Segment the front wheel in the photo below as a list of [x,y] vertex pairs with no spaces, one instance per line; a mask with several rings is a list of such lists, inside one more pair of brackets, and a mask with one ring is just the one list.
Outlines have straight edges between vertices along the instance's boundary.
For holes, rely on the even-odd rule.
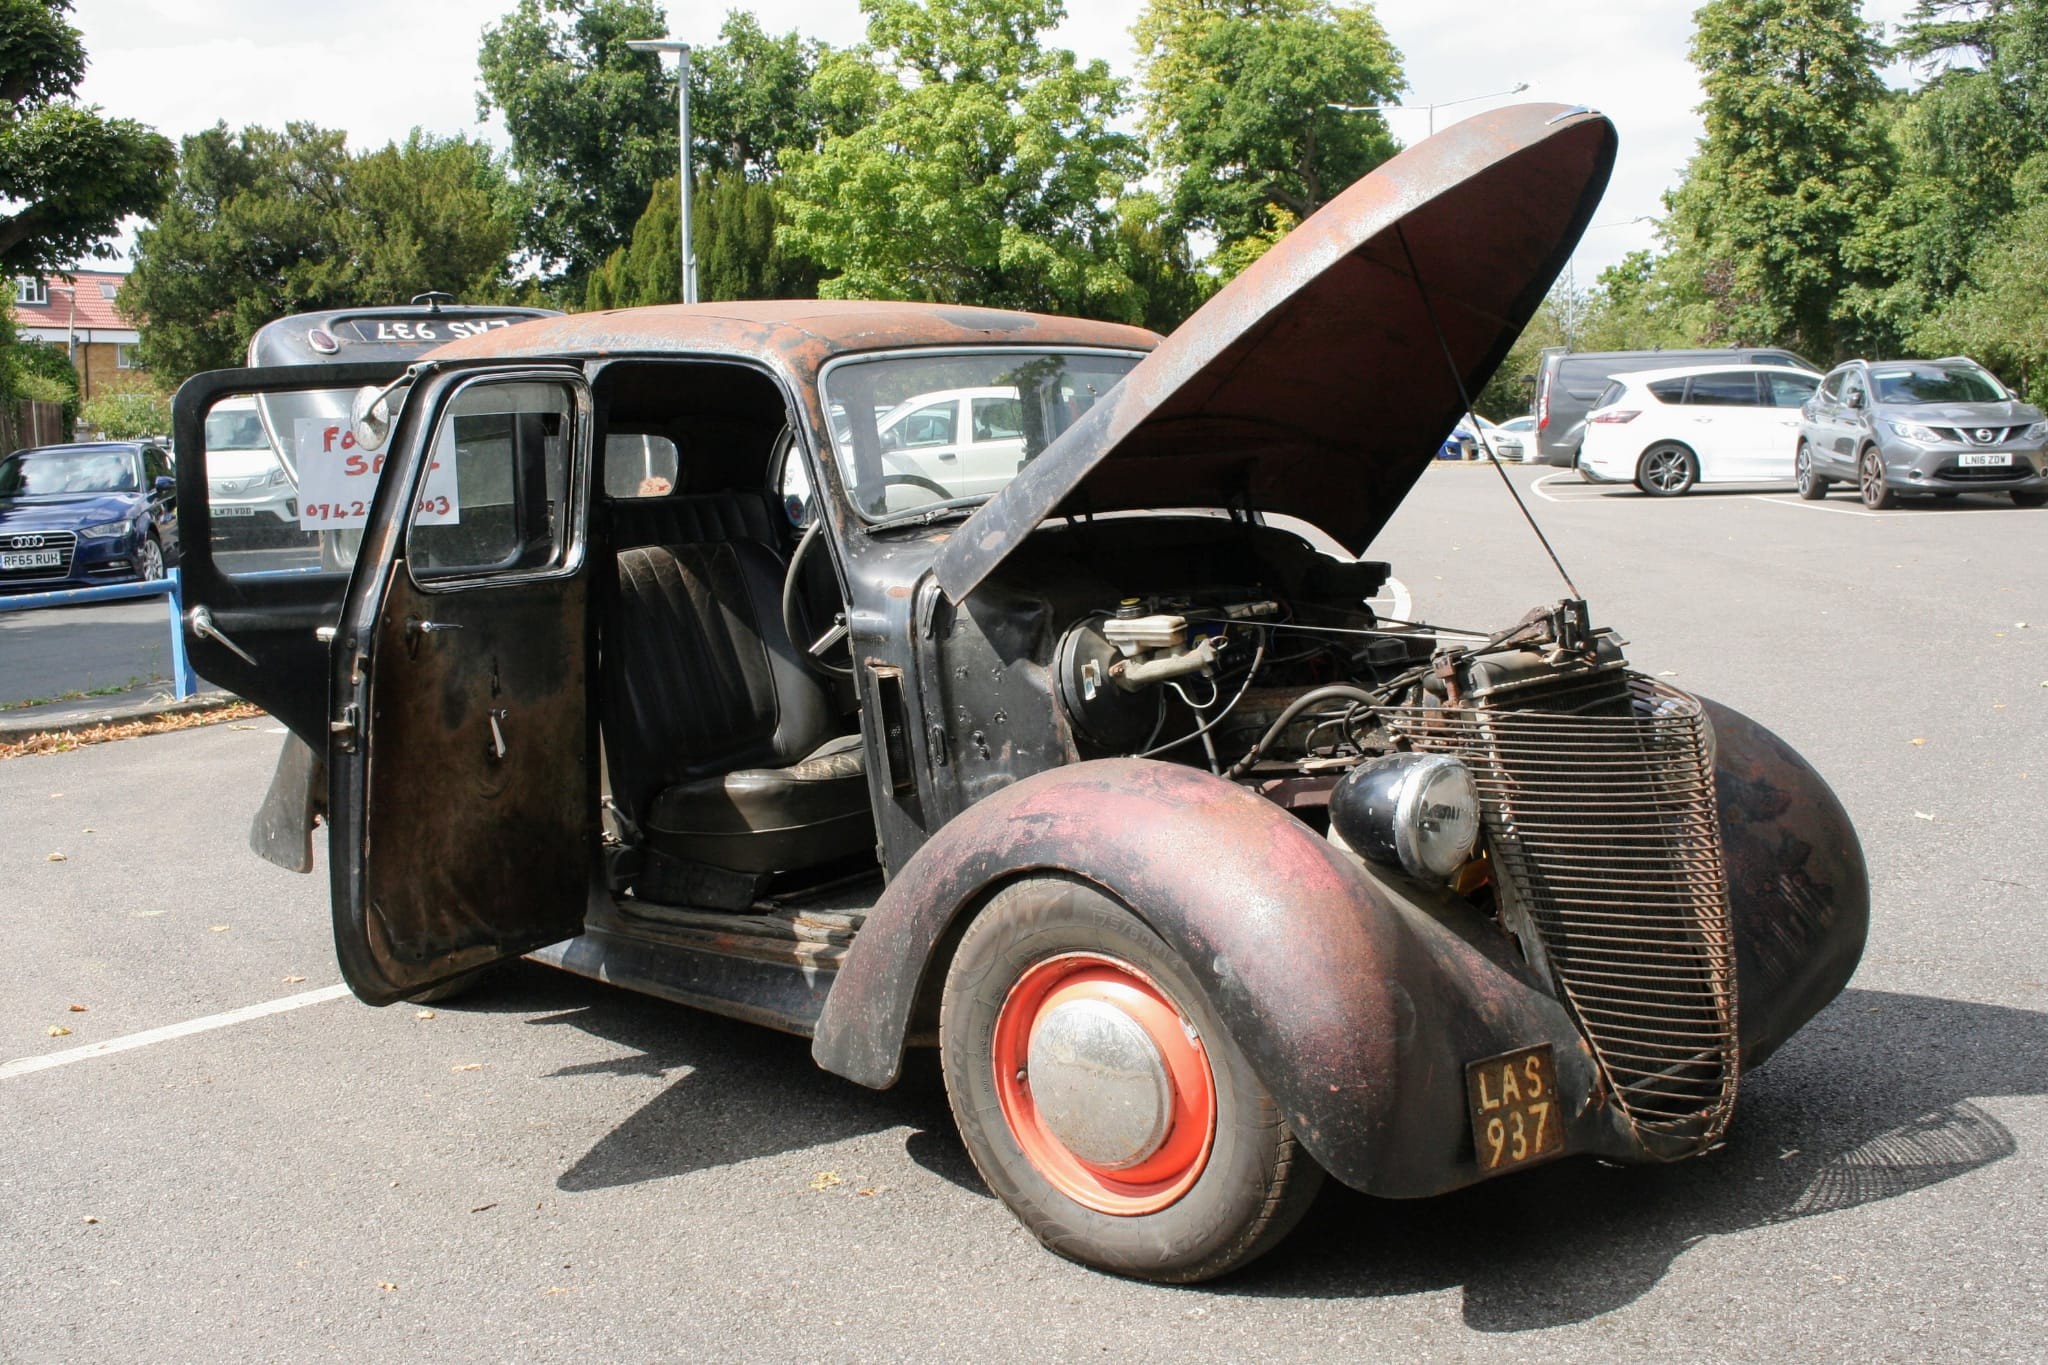
[[1111,1272],[1164,1282],[1194,1282],[1226,1273],[1272,1248],[1305,1213],[1322,1181],[1322,1171],[1301,1148],[1184,961],[1128,909],[1093,887],[1064,879],[1036,878],[1004,888],[967,928],[948,972],[941,1009],[940,1043],[948,1097],[965,1145],[986,1183],[1040,1241],[1061,1256]]
[[1886,482],[1882,457],[1874,448],[1864,451],[1859,468],[1860,478],[1859,485],[1861,499],[1866,507],[1872,510],[1884,510],[1897,505],[1897,495]]
[[1689,491],[1699,479],[1698,461],[1691,450],[1675,443],[1661,443],[1646,450],[1639,460],[1636,483],[1646,493],[1657,496],[1679,496]]
[[1826,496],[1829,482],[1814,471],[1810,446],[1804,441],[1800,441],[1795,459],[1795,482],[1799,498],[1806,500],[1819,500]]
[[136,570],[139,581],[151,582],[161,580],[165,575],[165,561],[161,544],[153,534],[146,534],[137,553]]

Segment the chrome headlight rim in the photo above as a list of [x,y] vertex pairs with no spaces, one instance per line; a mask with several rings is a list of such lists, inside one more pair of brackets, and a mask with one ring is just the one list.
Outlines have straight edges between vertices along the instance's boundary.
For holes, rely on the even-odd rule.
[[[1477,854],[1481,830],[1477,790],[1468,765],[1448,754],[1403,752],[1383,755],[1359,765],[1332,796],[1332,821],[1339,837],[1358,854],[1372,862],[1396,867],[1418,880],[1448,883]],[[1447,820],[1455,826],[1448,843],[1443,841]]]

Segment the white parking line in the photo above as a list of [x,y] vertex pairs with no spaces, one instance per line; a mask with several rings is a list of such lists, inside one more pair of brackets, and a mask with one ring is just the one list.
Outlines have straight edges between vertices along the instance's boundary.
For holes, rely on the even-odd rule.
[[1562,500],[1544,491],[1546,485],[1556,480],[1565,479],[1582,482],[1575,473],[1569,471],[1541,477],[1531,485],[1531,489],[1540,497],[1549,502],[1560,503]]
[[346,985],[340,984],[112,1039],[44,1055],[15,1059],[0,1065],[0,1080],[163,1042],[345,997],[350,993]]
[[1747,500],[1758,501],[1771,505],[1799,508],[1808,510],[1864,517],[1878,517],[1883,514],[1859,509],[1827,505],[1823,502],[1796,499],[1790,500],[1761,494],[1747,495]]

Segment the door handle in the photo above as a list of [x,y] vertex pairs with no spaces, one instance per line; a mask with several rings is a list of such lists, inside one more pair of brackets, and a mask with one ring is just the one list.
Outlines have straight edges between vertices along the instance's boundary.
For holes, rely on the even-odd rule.
[[196,606],[187,611],[187,625],[194,636],[215,641],[252,667],[259,666],[256,659],[221,632],[214,622],[209,610],[204,606]]
[[492,762],[501,762],[507,757],[508,747],[500,722],[509,714],[507,708],[491,708],[488,714],[491,736],[491,744],[488,755]]

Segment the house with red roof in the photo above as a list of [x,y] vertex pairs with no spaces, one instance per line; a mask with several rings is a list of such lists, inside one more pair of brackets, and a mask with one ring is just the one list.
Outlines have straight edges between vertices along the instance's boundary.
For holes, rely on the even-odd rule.
[[116,308],[117,293],[126,276],[119,272],[76,270],[68,279],[62,276],[20,277],[14,281],[13,312],[19,336],[65,347],[80,375],[81,400],[125,388],[148,386],[149,378],[137,360],[138,331]]

